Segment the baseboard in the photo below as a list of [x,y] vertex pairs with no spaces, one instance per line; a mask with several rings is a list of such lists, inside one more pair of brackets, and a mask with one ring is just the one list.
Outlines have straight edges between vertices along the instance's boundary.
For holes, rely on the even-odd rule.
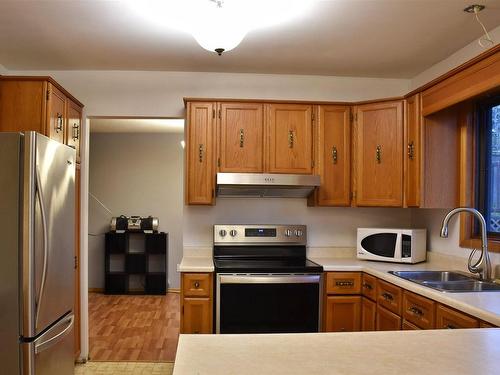
[[168,288],[167,291],[169,293],[180,293],[180,288]]

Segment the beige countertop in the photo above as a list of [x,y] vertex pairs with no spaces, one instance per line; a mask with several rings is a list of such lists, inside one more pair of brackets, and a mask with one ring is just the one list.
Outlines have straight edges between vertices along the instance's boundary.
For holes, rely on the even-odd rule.
[[234,335],[180,335],[173,375],[217,375],[224,374],[253,375],[257,374],[290,375],[301,374],[330,375],[341,374],[345,375],[388,374],[400,375],[427,374],[451,375],[468,374],[498,374],[500,361],[500,329],[471,329],[459,330],[400,331],[337,333]]
[[206,247],[186,247],[183,251],[183,257],[180,264],[177,265],[177,272],[214,272],[214,266],[212,252],[212,248]]
[[[409,264],[403,264],[369,261],[350,258],[316,257],[309,254],[309,259],[323,266],[324,271],[360,271],[365,272],[408,290],[442,303],[474,316],[500,327],[500,292],[482,292],[460,293],[444,293],[403,279],[388,273],[388,271],[407,270],[451,270],[458,269],[449,266],[442,261],[434,260],[413,265]],[[463,260],[464,264],[467,260]]]
[[[353,271],[366,272],[403,288],[457,309],[497,326],[500,326],[500,292],[445,293],[434,290],[389,274],[388,271],[407,270],[463,270],[466,264],[466,259],[446,256],[430,256],[427,262],[416,264],[406,264],[379,262],[356,259],[353,255],[353,249],[345,248],[309,248],[308,253],[308,259],[322,265],[325,271]],[[185,248],[182,260],[176,269],[180,272],[214,272],[214,267],[211,247],[203,248]],[[336,256],[329,255],[336,254]]]

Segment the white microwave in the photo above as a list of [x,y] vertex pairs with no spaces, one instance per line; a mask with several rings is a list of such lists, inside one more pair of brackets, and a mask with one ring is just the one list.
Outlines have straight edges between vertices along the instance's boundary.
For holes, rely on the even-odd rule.
[[398,229],[376,228],[358,228],[357,233],[357,258],[362,259],[380,261],[404,263],[416,263],[426,261],[426,229]]

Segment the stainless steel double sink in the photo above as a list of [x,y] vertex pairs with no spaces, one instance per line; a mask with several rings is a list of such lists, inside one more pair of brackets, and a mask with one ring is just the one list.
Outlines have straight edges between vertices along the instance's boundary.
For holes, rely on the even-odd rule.
[[492,282],[481,281],[472,276],[460,272],[446,271],[389,271],[391,274],[427,287],[443,292],[485,292],[500,291],[500,285]]

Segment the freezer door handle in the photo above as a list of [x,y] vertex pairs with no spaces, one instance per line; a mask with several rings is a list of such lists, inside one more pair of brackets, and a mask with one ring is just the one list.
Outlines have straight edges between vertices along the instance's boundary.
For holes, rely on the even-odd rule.
[[[70,315],[62,319],[58,322],[46,332],[42,335],[35,342],[35,355],[49,348],[59,342],[63,338],[70,333],[74,323],[74,314],[70,314]],[[45,337],[50,336],[53,331],[65,325],[67,325],[62,331],[51,337],[47,339],[44,339]],[[38,343],[39,340],[43,340],[42,341]]]
[[41,218],[43,234],[43,265],[40,288],[38,298],[36,298],[35,326],[38,327],[38,320],[40,311],[41,301],[43,297],[44,290],[47,276],[48,258],[48,237],[47,222],[44,199],[39,171],[38,166],[35,168],[36,180],[36,195],[39,199]]

